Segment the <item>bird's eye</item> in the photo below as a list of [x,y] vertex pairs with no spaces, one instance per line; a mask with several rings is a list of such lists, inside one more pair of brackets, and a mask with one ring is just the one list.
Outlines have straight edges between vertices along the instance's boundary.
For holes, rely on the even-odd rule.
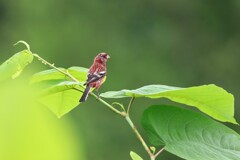
[[105,55],[101,55],[101,58],[106,58]]

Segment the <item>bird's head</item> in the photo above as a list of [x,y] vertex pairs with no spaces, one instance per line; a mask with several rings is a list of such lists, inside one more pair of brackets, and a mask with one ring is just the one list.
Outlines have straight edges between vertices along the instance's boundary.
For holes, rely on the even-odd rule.
[[99,62],[100,63],[106,63],[107,61],[110,57],[107,53],[100,53],[95,57],[95,61]]

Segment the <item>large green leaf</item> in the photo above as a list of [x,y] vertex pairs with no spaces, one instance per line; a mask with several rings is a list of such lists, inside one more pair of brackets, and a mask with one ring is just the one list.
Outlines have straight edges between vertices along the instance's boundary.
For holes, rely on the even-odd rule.
[[[79,87],[78,83],[71,81],[64,81],[54,84],[56,85],[51,85],[53,84],[52,81],[47,81],[52,84],[48,86],[52,86],[44,89],[40,92],[40,96],[39,101],[40,102],[49,108],[52,112],[56,114],[59,118],[70,111],[74,108],[79,104],[79,100],[82,95],[83,90],[85,89],[80,87]],[[82,91],[82,92],[78,92],[81,91]]]
[[141,120],[142,124],[148,135],[151,143],[156,146],[164,145],[165,150],[185,159],[194,160],[240,160],[240,135],[236,133],[236,132],[220,123],[213,120],[199,113],[181,108],[171,106],[157,105],[148,108],[144,113]]
[[84,89],[80,84],[84,83],[86,81],[88,69],[80,67],[72,67],[68,69],[61,68],[62,71],[66,72],[66,71],[73,76],[78,79],[79,83],[75,82],[65,75],[56,70],[52,69],[43,71],[35,74],[31,77],[30,83],[38,88],[40,96],[39,101],[46,106],[54,113],[59,117],[60,117],[67,113],[77,106],[79,104],[79,100],[81,96]]
[[33,59],[33,55],[32,55],[31,51],[27,50],[24,50],[18,53],[17,53],[7,60],[2,64],[1,63],[0,70],[0,82],[5,80],[9,78],[11,78],[13,79],[19,76],[26,66],[31,63]]
[[162,85],[152,85],[146,86],[133,90],[128,90],[112,91],[100,94],[100,96],[106,98],[113,98],[136,97],[159,98],[167,98],[173,101],[191,106],[197,107],[201,111],[210,116],[220,121],[226,122],[230,122],[235,124],[237,123],[234,118],[234,96],[223,89],[215,85],[211,84],[212,85],[206,85],[194,87],[184,88],[174,87]]

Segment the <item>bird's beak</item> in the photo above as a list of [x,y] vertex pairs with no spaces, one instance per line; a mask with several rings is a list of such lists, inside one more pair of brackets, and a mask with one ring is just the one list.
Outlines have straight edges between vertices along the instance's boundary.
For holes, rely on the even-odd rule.
[[107,59],[111,58],[109,57],[111,56],[107,55]]

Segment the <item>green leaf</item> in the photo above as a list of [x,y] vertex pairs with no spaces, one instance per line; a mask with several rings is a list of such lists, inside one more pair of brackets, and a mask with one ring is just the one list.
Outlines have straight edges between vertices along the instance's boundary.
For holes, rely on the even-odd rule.
[[[50,70],[45,70],[37,73],[32,76],[30,80],[30,84],[38,83],[41,82],[45,81],[60,80],[71,80],[71,79],[62,73],[58,71],[55,69],[48,69]],[[87,68],[79,67],[74,66],[67,69],[63,68],[58,68],[64,72],[67,72],[76,78],[80,83],[84,83],[86,81],[87,73],[88,75],[88,70]]]
[[[77,106],[79,104],[79,100],[82,95],[84,88],[80,86],[79,82],[75,82],[65,75],[54,69],[52,69],[48,70],[42,71],[33,75],[30,80],[30,83],[36,87],[39,91],[39,102],[46,106],[55,114],[59,117],[60,117],[67,113]],[[80,83],[84,83],[86,81],[88,69],[81,67],[72,67],[68,69],[60,68],[62,71],[67,72],[79,80]]]
[[27,65],[31,63],[33,59],[33,55],[32,55],[31,51],[27,50],[20,51],[22,52],[17,53],[7,60],[2,64],[1,63],[0,70],[0,82],[6,80],[10,78],[14,79],[19,76]]
[[[42,81],[55,80],[67,79],[65,75],[54,69],[51,69],[43,71],[37,73],[32,76],[30,80],[30,84],[42,82]],[[62,68],[58,68],[60,69],[65,72],[66,72],[66,69]]]
[[133,160],[143,160],[139,155],[132,151],[131,150],[130,155],[132,159]]
[[220,123],[213,120],[199,113],[185,109],[177,107],[162,105],[155,105],[157,106],[152,106],[145,110],[143,115],[141,119],[142,126],[146,131],[151,143],[156,146],[165,145],[164,149],[184,159],[195,160],[240,160],[240,135],[236,133],[236,132]]
[[73,67],[68,68],[68,72],[81,82],[84,83],[85,83],[88,72],[89,69],[82,67],[73,66]]
[[70,111],[74,108],[80,103],[78,102],[82,94],[79,92],[75,90],[69,89],[70,90],[66,90],[58,92],[44,96],[39,99],[39,102],[46,106],[55,114],[60,118],[62,116]]
[[206,114],[220,121],[225,122],[230,122],[236,124],[238,124],[234,118],[234,96],[223,89],[213,84],[210,85],[205,85],[194,87],[184,88],[174,87],[162,85],[151,85],[142,87],[135,90],[128,90],[112,91],[100,94],[100,96],[106,98],[113,98],[136,97],[141,97],[154,98],[152,99],[159,98],[167,98],[173,101],[195,107]]
[[[42,90],[41,94],[40,94],[41,96],[47,96],[52,94],[59,93],[59,92],[63,92],[67,90],[74,89],[74,88],[77,88],[79,90],[83,92],[84,91],[84,88],[80,88],[80,87],[78,87],[78,83],[77,82],[73,82],[73,81],[60,81],[59,83],[57,83],[58,81],[49,81],[49,82],[52,82],[51,85],[49,85],[50,87],[47,87],[46,88]],[[53,82],[56,82],[55,84]],[[53,83],[54,85],[52,85]]]
[[[140,88],[133,90],[129,90],[125,89],[118,91],[109,91],[101,94],[101,97],[108,98],[117,98],[134,97],[142,97],[155,98],[159,98],[160,96],[159,94],[163,93],[167,91],[177,90],[182,88],[177,87],[173,87],[164,85],[147,85],[149,86],[144,86]],[[157,96],[155,95],[159,95],[159,97],[154,97],[152,96]]]

